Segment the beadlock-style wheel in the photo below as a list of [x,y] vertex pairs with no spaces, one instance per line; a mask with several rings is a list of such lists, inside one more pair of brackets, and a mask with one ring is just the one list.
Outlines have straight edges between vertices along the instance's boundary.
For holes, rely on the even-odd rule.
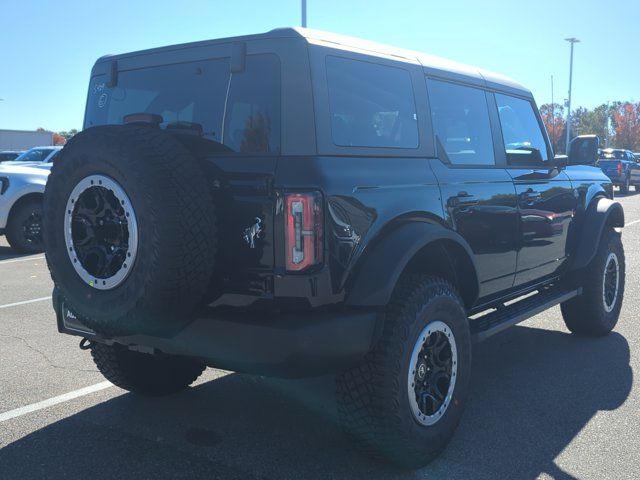
[[64,223],[64,236],[67,253],[75,271],[86,284],[97,289],[106,290],[115,288],[125,280],[135,262],[138,244],[138,228],[135,213],[130,200],[123,188],[114,180],[104,175],[91,175],[82,179],[71,192],[67,202]]
[[444,323],[440,321],[435,321],[428,324],[419,335],[412,352],[408,377],[408,395],[412,413],[416,421],[425,426],[433,425],[441,419],[451,402],[456,380],[458,358],[455,338],[450,328]]
[[620,269],[617,255],[612,251],[608,256],[605,265],[602,288],[603,302],[604,308],[607,313],[612,312],[617,303],[620,279]]

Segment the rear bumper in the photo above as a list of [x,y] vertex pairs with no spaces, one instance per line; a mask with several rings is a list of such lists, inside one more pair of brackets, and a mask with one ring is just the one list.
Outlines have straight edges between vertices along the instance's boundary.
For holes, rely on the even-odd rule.
[[382,331],[383,316],[380,312],[372,310],[352,310],[278,314],[249,312],[231,309],[210,308],[204,311],[186,327],[170,338],[137,335],[109,338],[100,336],[78,322],[74,315],[64,307],[58,296],[54,295],[54,306],[57,316],[58,330],[62,333],[79,336],[103,343],[118,343],[140,351],[152,353],[158,351],[168,354],[189,356],[202,359],[208,366],[241,372],[287,378],[298,378],[340,372],[357,365],[376,343]]

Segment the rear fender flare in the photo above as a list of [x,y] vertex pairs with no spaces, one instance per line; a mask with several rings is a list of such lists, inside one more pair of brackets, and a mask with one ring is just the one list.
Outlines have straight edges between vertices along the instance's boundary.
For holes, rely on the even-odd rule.
[[355,306],[378,307],[385,306],[390,300],[394,289],[401,275],[416,255],[431,244],[440,241],[452,242],[463,249],[471,263],[472,275],[473,276],[471,294],[467,296],[465,303],[469,306],[476,301],[478,293],[478,287],[477,270],[475,266],[473,252],[467,243],[459,234],[440,225],[423,222],[409,222],[401,225],[386,235],[370,249],[365,250],[363,262],[355,274],[348,293],[346,301],[347,305]]

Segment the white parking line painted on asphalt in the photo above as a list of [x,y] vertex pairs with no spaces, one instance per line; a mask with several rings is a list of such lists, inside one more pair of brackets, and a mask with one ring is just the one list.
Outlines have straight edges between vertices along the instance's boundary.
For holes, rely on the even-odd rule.
[[35,257],[31,257],[21,258],[14,259],[0,260],[0,265],[8,264],[12,263],[30,261],[41,260],[45,259],[45,256],[39,256]]
[[638,220],[636,220],[628,223],[624,226],[626,227],[636,224],[640,223],[640,219]]
[[2,413],[0,413],[0,423],[30,413],[51,407],[52,406],[72,400],[113,386],[110,382],[105,381],[90,386],[73,391],[39,402],[22,407]]
[[0,309],[3,309],[22,305],[39,302],[49,300],[53,297],[49,296],[46,296],[48,297],[44,297],[28,300],[18,302],[2,305],[0,305]]

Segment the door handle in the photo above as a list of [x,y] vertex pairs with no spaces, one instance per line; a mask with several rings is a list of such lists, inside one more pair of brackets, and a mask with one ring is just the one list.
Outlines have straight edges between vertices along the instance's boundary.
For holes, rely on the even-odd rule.
[[521,199],[524,201],[531,203],[541,198],[541,194],[542,193],[530,190],[529,191],[523,192],[521,195]]
[[465,192],[460,192],[457,196],[451,197],[448,202],[449,206],[455,208],[467,208],[478,205],[480,203],[476,197]]

